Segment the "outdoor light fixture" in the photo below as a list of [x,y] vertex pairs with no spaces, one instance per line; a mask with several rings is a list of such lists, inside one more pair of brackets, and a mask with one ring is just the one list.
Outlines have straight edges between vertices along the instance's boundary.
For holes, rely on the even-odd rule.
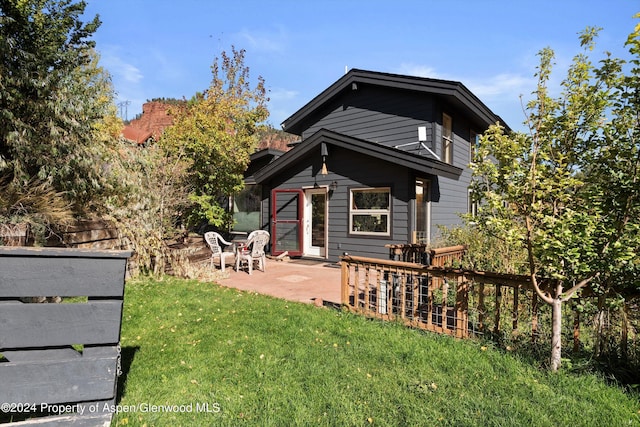
[[333,181],[329,186],[329,190],[332,192],[333,192],[337,189],[338,185],[337,181]]
[[322,166],[321,173],[323,175],[327,175],[328,171],[326,165],[326,158],[328,155],[328,149],[326,143],[322,142],[321,145]]

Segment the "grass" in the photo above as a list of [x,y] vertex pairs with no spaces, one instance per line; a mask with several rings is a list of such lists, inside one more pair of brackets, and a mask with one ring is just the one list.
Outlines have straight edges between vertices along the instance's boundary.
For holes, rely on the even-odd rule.
[[637,397],[610,386],[597,376],[542,372],[512,354],[482,342],[457,340],[405,328],[398,324],[373,321],[345,312],[315,307],[221,287],[215,284],[167,278],[159,282],[150,279],[129,281],[126,286],[122,338],[124,375],[122,379],[120,407],[111,425],[158,426],[244,425],[269,426],[307,425],[336,426],[522,426],[620,426],[640,424],[640,407]]

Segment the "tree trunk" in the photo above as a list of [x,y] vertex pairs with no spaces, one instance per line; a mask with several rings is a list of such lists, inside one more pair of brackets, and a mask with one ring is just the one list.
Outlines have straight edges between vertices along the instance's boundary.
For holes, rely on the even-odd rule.
[[622,329],[620,345],[621,351],[621,357],[623,362],[627,363],[629,359],[628,350],[629,321],[629,317],[628,313],[629,305],[627,301],[625,301],[622,308],[621,312],[622,316]]
[[602,357],[605,353],[605,343],[606,341],[605,336],[606,332],[605,311],[604,312],[605,297],[601,295],[598,298],[598,312],[596,318],[596,343],[594,347],[594,355],[596,359]]
[[555,297],[552,303],[552,338],[551,345],[552,343],[550,365],[551,371],[557,371],[561,364],[561,343],[562,321],[562,301],[559,295]]

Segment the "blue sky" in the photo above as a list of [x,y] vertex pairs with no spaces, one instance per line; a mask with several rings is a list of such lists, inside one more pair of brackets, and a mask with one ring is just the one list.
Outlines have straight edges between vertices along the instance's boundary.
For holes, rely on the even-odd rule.
[[142,111],[142,104],[153,98],[188,98],[208,87],[211,81],[211,63],[223,51],[230,52],[232,46],[246,50],[246,63],[254,80],[262,75],[269,91],[270,123],[277,128],[288,117],[352,68],[460,81],[515,130],[524,130],[521,99],[529,100],[535,85],[536,54],[546,46],[556,51],[556,81],[561,80],[573,56],[580,52],[578,33],[588,26],[602,27],[595,54],[609,51],[620,58],[628,55],[623,43],[639,21],[632,16],[640,11],[638,0],[315,0],[88,0],[87,16],[99,14],[103,24],[94,36],[103,66],[111,73],[118,102],[130,101],[126,111],[129,120]]

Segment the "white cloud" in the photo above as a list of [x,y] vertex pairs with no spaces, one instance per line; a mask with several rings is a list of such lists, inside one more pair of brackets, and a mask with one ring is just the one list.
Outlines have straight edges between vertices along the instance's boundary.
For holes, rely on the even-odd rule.
[[287,37],[283,28],[278,28],[275,32],[251,31],[247,29],[244,29],[236,35],[242,40],[247,43],[250,48],[260,52],[279,53],[284,53],[287,43]]
[[410,63],[402,63],[396,72],[400,74],[409,75],[418,77],[433,78],[437,79],[442,78],[436,70],[432,67],[425,65],[416,64]]
[[298,91],[281,88],[274,88],[269,90],[268,97],[273,101],[282,101],[293,100],[297,98],[299,94]]
[[164,52],[158,49],[153,49],[149,51],[150,56],[149,59],[154,65],[155,70],[154,80],[175,81],[183,78],[184,76],[182,65],[181,61],[172,60],[167,57]]
[[279,128],[281,123],[297,110],[302,102],[299,98],[300,96],[300,92],[293,90],[281,88],[274,88],[269,91],[268,96],[270,100],[269,103],[269,107],[270,115],[269,120],[275,127]]
[[476,76],[461,76],[445,75],[440,73],[433,67],[426,65],[407,63],[402,63],[397,72],[403,74],[421,77],[458,81],[462,83],[472,91],[477,96],[482,99],[487,98],[498,98],[508,94],[510,96],[515,94],[517,96],[531,92],[534,83],[532,78],[516,74],[505,73],[501,73],[489,78],[480,78]]
[[[507,73],[503,72],[485,77],[478,74],[471,75],[455,74],[442,74],[429,65],[410,63],[403,63],[396,72],[402,74],[462,82],[463,84],[495,112],[503,116],[507,123],[520,123],[523,117],[522,104],[531,98],[531,94],[535,88],[536,82],[533,76],[515,73]],[[485,69],[483,75],[488,74]]]
[[141,71],[135,66],[127,62],[121,58],[111,53],[103,54],[101,60],[104,66],[114,77],[122,80],[128,83],[139,83],[144,77]]
[[502,73],[486,79],[472,78],[463,83],[479,98],[492,98],[501,97],[505,95],[514,95],[518,97],[521,95],[527,95],[532,89],[533,80],[516,74],[512,74]]

